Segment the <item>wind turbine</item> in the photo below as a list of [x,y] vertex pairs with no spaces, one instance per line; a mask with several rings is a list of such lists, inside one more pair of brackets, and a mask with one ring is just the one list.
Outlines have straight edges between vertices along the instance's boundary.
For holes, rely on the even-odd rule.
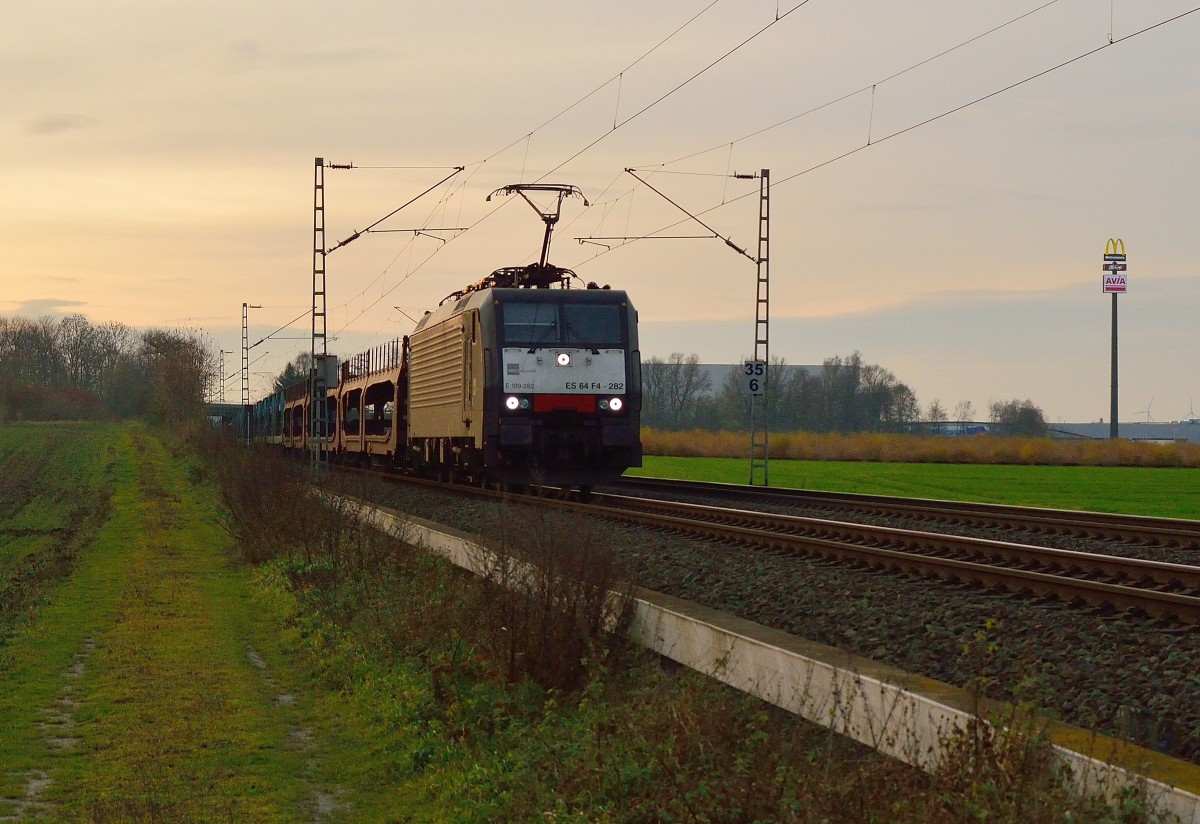
[[1135,414],[1142,414],[1146,415],[1146,422],[1149,423],[1154,421],[1151,411],[1154,397],[1152,396],[1149,402],[1146,410],[1139,411]]

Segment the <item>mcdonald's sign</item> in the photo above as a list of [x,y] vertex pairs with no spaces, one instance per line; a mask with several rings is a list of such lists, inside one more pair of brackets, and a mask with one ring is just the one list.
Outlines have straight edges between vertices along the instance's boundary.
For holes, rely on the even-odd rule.
[[1107,240],[1103,260],[1107,262],[1114,261],[1122,262],[1126,260],[1126,252],[1123,240],[1119,238],[1115,239],[1111,238]]

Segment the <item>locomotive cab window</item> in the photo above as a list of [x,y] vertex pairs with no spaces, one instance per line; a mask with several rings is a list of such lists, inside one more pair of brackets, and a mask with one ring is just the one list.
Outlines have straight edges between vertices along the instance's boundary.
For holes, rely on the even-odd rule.
[[517,345],[537,345],[554,344],[559,342],[557,308],[554,304],[512,301],[503,305],[503,328],[504,338],[507,343]]
[[622,342],[621,308],[614,304],[569,303],[560,305],[552,303],[510,301],[503,305],[503,331],[505,344],[519,346],[542,346],[565,345],[619,347]]
[[620,307],[610,304],[563,304],[564,328],[563,344],[575,343],[592,346],[618,347],[621,343]]

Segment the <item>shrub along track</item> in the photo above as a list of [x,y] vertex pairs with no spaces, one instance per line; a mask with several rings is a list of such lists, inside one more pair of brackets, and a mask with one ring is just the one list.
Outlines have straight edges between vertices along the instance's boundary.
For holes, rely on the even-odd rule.
[[[977,685],[994,698],[1032,702],[1070,722],[1200,763],[1200,753],[1200,635],[1192,626],[1104,608],[1077,608],[1049,598],[1017,598],[964,583],[949,583],[806,555],[767,553],[742,543],[698,539],[667,530],[609,523],[611,538],[620,547],[631,578],[641,585],[958,685]],[[517,502],[471,500],[452,490],[386,486],[379,491],[383,504],[469,531],[479,531],[481,524],[505,519],[504,510]]]

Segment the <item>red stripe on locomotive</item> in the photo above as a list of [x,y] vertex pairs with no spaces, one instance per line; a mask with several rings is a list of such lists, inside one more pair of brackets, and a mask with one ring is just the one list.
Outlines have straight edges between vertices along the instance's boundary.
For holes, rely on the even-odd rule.
[[596,412],[596,397],[592,395],[552,394],[535,394],[533,398],[533,412],[544,412],[571,411],[584,414]]

